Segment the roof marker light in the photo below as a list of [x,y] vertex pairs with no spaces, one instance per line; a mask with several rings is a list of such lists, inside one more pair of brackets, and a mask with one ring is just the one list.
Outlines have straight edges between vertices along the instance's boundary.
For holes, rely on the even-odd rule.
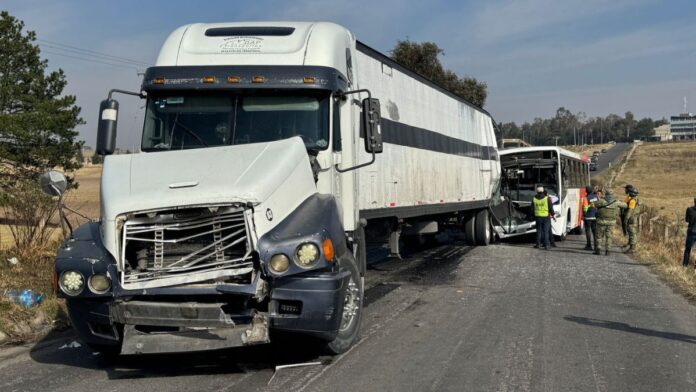
[[252,83],[263,83],[265,82],[265,78],[262,76],[253,76],[252,79]]
[[241,79],[237,76],[228,76],[227,78],[227,82],[230,83],[239,83]]
[[304,77],[303,80],[304,83],[307,84],[314,84],[316,82],[316,78],[314,77]]
[[154,84],[164,84],[165,82],[165,78],[161,77],[157,77],[152,80],[153,85]]
[[202,82],[205,83],[215,83],[215,77],[211,76],[205,76],[202,78]]

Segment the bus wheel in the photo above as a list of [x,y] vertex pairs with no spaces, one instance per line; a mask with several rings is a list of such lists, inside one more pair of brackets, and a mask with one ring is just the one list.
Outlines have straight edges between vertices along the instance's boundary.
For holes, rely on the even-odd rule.
[[476,227],[475,228],[476,216],[476,212],[467,212],[464,218],[463,222],[463,226],[465,237],[466,242],[470,245],[476,245],[475,237],[475,233]]
[[482,209],[476,213],[475,224],[475,241],[476,245],[482,246],[486,246],[490,244],[491,238],[491,228],[488,215],[488,209]]

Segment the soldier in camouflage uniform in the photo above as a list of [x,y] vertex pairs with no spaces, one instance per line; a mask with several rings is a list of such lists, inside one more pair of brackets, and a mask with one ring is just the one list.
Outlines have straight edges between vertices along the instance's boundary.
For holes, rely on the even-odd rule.
[[609,249],[612,244],[612,230],[616,223],[622,209],[628,208],[627,207],[626,203],[616,200],[613,195],[612,191],[608,189],[604,191],[604,196],[596,202],[597,212],[597,228],[599,245],[594,252],[596,254],[600,254],[600,250],[603,246],[605,250],[605,255],[609,255]]
[[622,223],[625,228],[629,238],[628,244],[628,248],[624,253],[633,253],[636,247],[638,234],[637,220],[638,208],[640,204],[638,197],[638,190],[632,186],[627,186],[625,202],[627,204],[627,208],[625,209],[622,217],[624,221]]

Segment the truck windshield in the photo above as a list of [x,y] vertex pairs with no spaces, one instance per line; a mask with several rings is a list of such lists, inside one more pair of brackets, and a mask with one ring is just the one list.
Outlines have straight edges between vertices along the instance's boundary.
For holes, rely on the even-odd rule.
[[183,94],[179,93],[168,95],[151,95],[148,99],[142,141],[142,150],[147,152],[266,142],[300,136],[308,149],[322,150],[327,148],[329,141],[329,95],[300,94],[209,94],[203,95],[199,93]]

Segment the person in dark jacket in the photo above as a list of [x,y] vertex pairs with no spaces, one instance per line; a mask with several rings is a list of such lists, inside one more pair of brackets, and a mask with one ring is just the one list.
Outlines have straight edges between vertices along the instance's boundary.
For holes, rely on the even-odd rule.
[[[686,240],[684,253],[683,262],[684,267],[688,267],[689,263],[690,254],[693,246],[696,241],[696,196],[694,199],[694,206],[687,208],[686,213],[685,219],[688,224]],[[694,272],[696,273],[696,268]]]
[[[599,199],[597,194],[592,186],[588,185],[586,188],[586,196],[583,197],[582,202],[583,216],[586,239],[586,245],[585,250],[598,250],[596,218],[597,211],[596,204]],[[594,241],[594,247],[591,245]]]
[[536,190],[537,192],[532,201],[536,225],[536,243],[535,248],[543,247],[543,249],[548,250],[549,246],[549,240],[548,236],[549,232],[550,222],[553,212],[553,208],[551,200],[549,196],[545,195],[543,186],[539,186]]

